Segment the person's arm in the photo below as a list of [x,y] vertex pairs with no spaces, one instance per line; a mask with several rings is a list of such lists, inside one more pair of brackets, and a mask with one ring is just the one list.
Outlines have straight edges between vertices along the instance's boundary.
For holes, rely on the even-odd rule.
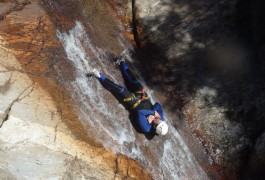
[[155,103],[154,106],[153,110],[158,112],[160,116],[163,121],[165,120],[163,111],[162,107],[159,103]]
[[150,110],[139,110],[138,113],[138,119],[137,117],[138,124],[142,131],[146,133],[149,132],[150,132],[151,128],[152,128],[152,124],[149,124],[148,119],[147,121],[147,117],[150,115],[153,115],[154,113],[154,111]]

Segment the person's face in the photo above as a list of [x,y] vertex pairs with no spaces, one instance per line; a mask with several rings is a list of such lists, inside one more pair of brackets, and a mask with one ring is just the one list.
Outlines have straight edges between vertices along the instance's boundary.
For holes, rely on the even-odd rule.
[[161,121],[161,119],[156,117],[155,117],[153,121],[153,124],[157,126]]

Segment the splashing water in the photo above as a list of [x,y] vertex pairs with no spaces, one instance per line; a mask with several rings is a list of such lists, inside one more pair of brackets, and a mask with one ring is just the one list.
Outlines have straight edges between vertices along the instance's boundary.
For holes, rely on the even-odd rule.
[[[95,80],[91,79],[90,80],[86,77],[86,73],[91,72],[93,68],[101,68],[99,67],[107,68],[101,60],[100,55],[106,53],[101,49],[93,47],[90,40],[86,34],[82,25],[77,21],[76,27],[67,34],[57,31],[57,36],[61,41],[64,47],[67,54],[68,59],[72,61],[76,68],[76,80],[70,83],[69,88],[72,89],[73,94],[72,95],[78,102],[82,102],[82,106],[80,108],[80,116],[85,118],[86,120],[85,124],[89,127],[89,131],[92,131],[92,134],[98,136],[97,139],[106,139],[107,135],[104,135],[107,133],[109,137],[107,139],[111,139],[114,141],[107,141],[103,143],[108,147],[112,145],[112,143],[118,142],[118,144],[123,144],[125,139],[128,142],[132,142],[136,139],[132,135],[132,128],[127,127],[127,129],[123,128],[122,124],[118,123],[116,119],[117,110],[112,108],[111,109],[111,104],[104,99],[101,84]],[[85,52],[85,48],[89,49],[94,57],[87,56]],[[95,62],[90,63],[92,58],[95,58],[99,64],[98,66]],[[122,118],[123,121],[126,121],[126,115],[118,118]],[[111,74],[107,73],[110,78],[114,78]],[[106,129],[105,123],[108,123],[108,129]],[[113,125],[105,121],[114,122]],[[123,108],[121,107],[117,107],[118,110]],[[108,146],[107,142],[110,142]],[[130,133],[127,131],[131,131]]]
[[121,153],[136,160],[142,165],[149,168],[155,179],[209,179],[198,164],[179,134],[174,128],[170,119],[166,119],[170,127],[170,133],[165,137],[155,137],[151,142],[143,136],[134,131],[128,117],[128,114],[124,108],[116,102],[111,101],[106,96],[106,91],[95,78],[87,78],[85,74],[95,68],[102,70],[109,78],[115,81],[117,77],[113,74],[111,69],[105,63],[106,52],[102,49],[93,46],[89,37],[84,28],[80,22],[76,22],[76,26],[67,33],[62,33],[57,30],[57,36],[63,45],[68,58],[74,65],[76,69],[76,79],[66,86],[72,93],[72,98],[80,105],[79,110],[79,115],[80,119],[89,133],[93,135],[95,139],[103,144],[107,148],[111,148],[114,152]]

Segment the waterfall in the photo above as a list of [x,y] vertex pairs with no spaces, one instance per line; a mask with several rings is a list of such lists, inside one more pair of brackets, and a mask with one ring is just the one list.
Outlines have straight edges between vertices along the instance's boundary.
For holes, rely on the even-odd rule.
[[151,140],[147,140],[143,135],[136,132],[130,122],[128,116],[128,112],[118,102],[109,99],[110,94],[104,89],[96,78],[90,78],[86,77],[86,73],[90,71],[94,68],[98,69],[115,82],[119,73],[118,67],[116,70],[110,67],[105,50],[94,46],[89,36],[80,22],[76,22],[76,26],[67,33],[63,33],[57,30],[57,36],[63,45],[68,59],[75,66],[75,80],[70,83],[66,84],[68,90],[73,93],[71,95],[78,105],[79,117],[89,134],[92,134],[95,139],[103,144],[107,148],[111,148],[114,152],[123,154],[138,161],[142,165],[150,169],[154,179],[208,179],[208,177],[199,165],[175,128],[173,127],[171,119],[168,116],[166,119],[169,125],[169,133],[165,137],[157,136]]

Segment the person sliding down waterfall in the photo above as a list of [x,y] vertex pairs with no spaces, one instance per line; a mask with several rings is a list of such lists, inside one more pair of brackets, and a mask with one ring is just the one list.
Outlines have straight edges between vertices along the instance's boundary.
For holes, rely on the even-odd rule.
[[134,113],[134,117],[136,117],[136,122],[143,133],[150,133],[153,129],[158,135],[163,135],[167,134],[168,130],[168,126],[165,122],[162,106],[158,103],[152,104],[148,96],[140,82],[138,81],[128,67],[123,57],[117,59],[115,63],[120,65],[119,66],[126,84],[127,88],[116,84],[112,81],[107,78],[101,73],[97,69],[93,69],[92,74],[93,75],[98,78],[102,85],[114,95],[130,112],[130,113]]

